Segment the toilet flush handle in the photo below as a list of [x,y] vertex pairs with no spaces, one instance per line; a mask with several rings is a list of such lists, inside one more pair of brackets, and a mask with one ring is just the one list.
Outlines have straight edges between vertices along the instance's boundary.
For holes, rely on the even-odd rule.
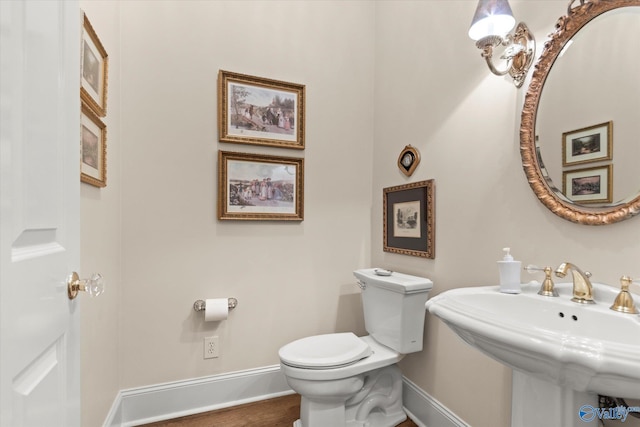
[[360,280],[359,281],[358,279],[357,284],[361,289],[361,290],[365,290],[366,288],[366,283]]

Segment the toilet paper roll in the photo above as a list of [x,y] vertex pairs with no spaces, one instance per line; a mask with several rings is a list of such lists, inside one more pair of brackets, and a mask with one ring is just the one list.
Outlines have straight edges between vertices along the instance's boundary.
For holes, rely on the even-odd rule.
[[219,321],[227,319],[228,315],[228,298],[218,298],[216,299],[206,299],[205,316],[205,321]]

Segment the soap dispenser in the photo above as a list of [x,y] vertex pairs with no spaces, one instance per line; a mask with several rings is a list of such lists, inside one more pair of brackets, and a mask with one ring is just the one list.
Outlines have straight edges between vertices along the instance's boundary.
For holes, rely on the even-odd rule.
[[502,260],[497,262],[499,270],[500,284],[499,290],[504,293],[517,294],[521,292],[521,279],[520,275],[521,269],[521,261],[515,261],[510,252],[510,248],[502,248],[505,254]]

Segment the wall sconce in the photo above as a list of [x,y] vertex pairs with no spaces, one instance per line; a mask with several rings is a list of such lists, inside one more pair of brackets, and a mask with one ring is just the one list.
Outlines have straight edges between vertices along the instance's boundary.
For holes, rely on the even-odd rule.
[[[535,51],[535,39],[525,24],[521,22],[517,25],[513,33],[508,33],[513,29],[515,22],[508,0],[480,0],[477,7],[469,32],[469,37],[476,41],[476,46],[482,50],[481,56],[485,59],[490,70],[494,75],[502,76],[508,73],[513,79],[516,87],[521,87],[528,71],[532,64]],[[507,63],[505,69],[499,70],[493,63],[494,48],[501,45],[506,47],[500,57]]]

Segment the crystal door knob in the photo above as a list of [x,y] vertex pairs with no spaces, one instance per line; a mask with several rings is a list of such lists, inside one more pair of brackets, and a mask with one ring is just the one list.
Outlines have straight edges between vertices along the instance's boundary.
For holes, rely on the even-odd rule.
[[78,273],[72,272],[67,281],[68,296],[71,300],[75,299],[79,292],[82,291],[86,292],[93,297],[98,296],[104,292],[105,282],[104,278],[99,273],[93,273],[89,279],[80,279]]

